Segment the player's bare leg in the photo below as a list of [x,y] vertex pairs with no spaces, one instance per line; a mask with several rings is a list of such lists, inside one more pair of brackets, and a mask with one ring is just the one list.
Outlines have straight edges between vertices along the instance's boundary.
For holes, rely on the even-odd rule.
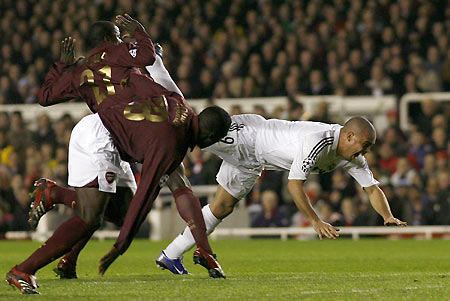
[[[221,220],[223,219],[233,212],[234,208],[239,201],[239,200],[234,197],[228,192],[219,184],[217,189],[215,197],[213,201],[210,205],[211,212],[216,218]],[[213,230],[208,233],[209,235]]]

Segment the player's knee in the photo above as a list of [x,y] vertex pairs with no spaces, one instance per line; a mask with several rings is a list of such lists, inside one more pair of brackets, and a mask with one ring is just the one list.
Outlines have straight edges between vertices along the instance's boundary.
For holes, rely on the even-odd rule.
[[166,184],[171,191],[172,193],[178,189],[181,188],[186,187],[190,188],[190,183],[186,176],[185,175],[180,173],[181,172],[175,172],[171,174]]
[[233,212],[234,208],[234,203],[226,202],[221,202],[214,204],[214,203],[210,205],[212,213],[217,217],[217,218],[222,219],[224,218]]

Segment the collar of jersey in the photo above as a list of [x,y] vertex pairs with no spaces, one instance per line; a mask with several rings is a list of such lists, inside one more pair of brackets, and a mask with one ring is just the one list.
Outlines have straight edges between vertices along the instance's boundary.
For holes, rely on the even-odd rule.
[[339,138],[342,126],[339,127],[334,130],[334,139],[332,147],[332,150],[336,150],[338,145]]
[[120,44],[115,44],[107,41],[103,43],[94,48],[89,51],[89,57],[93,55],[101,52],[106,50],[112,46],[118,45]]

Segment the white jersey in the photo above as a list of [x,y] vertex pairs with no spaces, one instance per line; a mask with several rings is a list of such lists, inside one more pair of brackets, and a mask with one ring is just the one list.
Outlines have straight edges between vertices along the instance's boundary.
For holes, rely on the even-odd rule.
[[366,187],[378,184],[370,170],[364,157],[360,155],[356,159],[349,161],[337,155],[337,147],[340,131],[343,126],[336,124],[327,124],[318,122],[300,121],[295,122],[273,119],[267,120],[258,115],[250,114],[232,115],[232,123],[227,136],[217,143],[205,149],[212,152],[227,162],[235,166],[240,170],[252,173],[260,173],[263,169],[272,170],[289,170],[289,179],[306,180],[310,173],[322,173],[331,171],[339,167],[346,169],[350,174],[362,187]]

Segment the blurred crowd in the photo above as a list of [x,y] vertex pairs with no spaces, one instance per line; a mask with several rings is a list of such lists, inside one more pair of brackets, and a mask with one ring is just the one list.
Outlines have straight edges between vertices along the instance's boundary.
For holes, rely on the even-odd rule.
[[[115,15],[127,12],[142,22],[154,41],[163,44],[165,65],[187,98],[214,98],[269,96],[286,96],[291,100],[288,108],[278,108],[272,112],[266,112],[264,106],[256,106],[252,112],[244,112],[236,105],[230,114],[256,113],[264,116],[292,120],[306,119],[327,122],[344,122],[329,116],[326,104],[319,106],[318,112],[304,112],[301,103],[293,101],[298,95],[376,95],[393,94],[397,96],[412,92],[450,91],[450,4],[448,0],[424,1],[402,0],[267,1],[235,0],[184,1],[178,0],[151,1],[109,0],[2,0],[0,7],[0,104],[35,103],[37,90],[52,62],[59,58],[60,41],[69,34],[77,39],[76,55],[85,55],[84,37],[89,30],[89,24],[97,20],[112,20]],[[389,199],[394,215],[413,225],[450,224],[450,179],[449,108],[430,99],[413,109],[412,126],[406,133],[398,127],[398,111],[390,111],[387,116],[390,124],[385,131],[378,133],[378,143],[366,157],[372,170]],[[0,231],[28,229],[27,215],[33,181],[40,177],[48,177],[62,184],[67,183],[67,146],[74,120],[69,114],[58,120],[50,120],[47,115],[39,116],[36,124],[25,124],[20,112],[0,113]],[[377,225],[381,222],[371,207],[365,194],[352,178],[340,170],[330,174],[313,177],[308,181],[307,193],[323,219],[336,225]],[[308,225],[306,218],[296,210],[285,188],[286,173],[266,170],[246,201],[251,214],[252,226],[273,226]],[[215,156],[196,149],[184,159],[192,184],[215,184],[215,175],[222,162]]]
[[74,1],[56,0],[2,0],[0,4],[0,67],[0,103],[36,103],[35,93],[51,63],[59,58],[59,46],[62,38],[71,35],[77,39],[77,55],[86,54],[83,41],[91,23],[98,20],[113,20],[115,15],[127,12],[141,21],[154,41],[161,43],[165,50],[165,63],[187,98],[216,98],[295,95],[301,94],[314,95],[373,95],[394,94],[398,96],[408,92],[450,91],[450,6],[448,0],[423,1],[405,0],[392,1],[386,0],[338,0],[328,1],[234,0],[230,1],[212,0],[207,1],[195,0],[134,1],[128,0],[78,0]]
[[[67,157],[68,147],[71,131],[75,123],[69,113],[58,120],[53,121],[45,114],[38,117],[34,124],[29,125],[24,120],[20,111],[10,113],[0,111],[0,233],[11,230],[29,230],[28,221],[28,212],[31,199],[29,194],[33,189],[34,181],[42,177],[56,180],[61,185],[67,186]],[[31,126],[37,130],[30,130]]]

